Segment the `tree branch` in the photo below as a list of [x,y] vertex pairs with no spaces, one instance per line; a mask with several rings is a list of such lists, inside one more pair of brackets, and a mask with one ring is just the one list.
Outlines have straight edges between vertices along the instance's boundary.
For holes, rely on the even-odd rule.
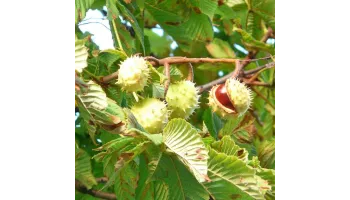
[[[236,72],[237,66],[234,71],[229,74],[218,79],[212,81],[206,84],[200,86],[196,86],[199,91],[199,93],[201,93],[206,90],[211,88],[212,86],[223,83],[229,78],[233,76]],[[270,58],[271,60],[271,57],[267,57],[258,59],[253,59],[256,55],[259,52],[257,51],[251,51],[246,57],[244,60],[240,60],[243,62],[241,63],[242,69],[246,66],[252,61],[260,60]],[[265,43],[270,36],[272,32],[272,28],[268,28],[268,30],[261,40],[261,41]],[[228,59],[231,60],[239,60],[237,59]],[[242,73],[238,73],[239,77],[241,74]],[[245,74],[244,72],[243,75]],[[220,58],[219,60],[221,60]]]
[[266,69],[271,68],[273,68],[275,66],[275,62],[270,62],[272,63],[268,63],[262,66],[258,67],[254,69],[248,70],[244,72],[244,75],[248,75],[253,74],[263,69],[268,68]]
[[145,57],[143,57],[147,60],[154,66],[160,66],[165,64],[166,63],[171,64],[175,64],[194,63],[234,63],[238,60],[243,62],[243,63],[247,62],[248,63],[252,61],[262,60],[266,60],[271,59],[271,57],[267,57],[255,59],[250,59],[252,58],[247,57],[243,60],[239,59],[221,58],[197,58],[177,57],[168,57],[161,59],[159,59],[149,56]]
[[115,194],[106,192],[99,191],[91,189],[89,190],[81,183],[77,180],[75,180],[75,189],[80,192],[86,194],[88,194],[95,197],[104,199],[109,200],[115,200],[117,199]]
[[192,82],[193,82],[194,78],[194,76],[193,67],[191,63],[188,63],[188,75],[186,79],[187,80],[188,80]]

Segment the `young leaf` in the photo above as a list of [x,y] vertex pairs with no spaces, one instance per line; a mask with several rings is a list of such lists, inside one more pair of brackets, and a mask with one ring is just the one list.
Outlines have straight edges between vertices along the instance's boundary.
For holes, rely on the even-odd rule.
[[117,175],[115,181],[114,189],[115,193],[118,198],[118,199],[129,200],[135,200],[135,192],[137,185],[138,178],[138,174],[137,169],[135,164],[129,164],[131,165],[126,165],[123,169],[117,172]]
[[211,112],[211,110],[210,109],[206,109],[204,113],[203,118],[204,122],[208,129],[210,134],[213,138],[218,139],[218,135],[220,130],[222,129],[223,125],[222,121],[221,120],[215,113]]
[[87,67],[87,61],[88,53],[87,49],[84,44],[84,40],[79,40],[75,39],[75,70],[81,73],[84,68]]
[[207,182],[201,183],[206,189],[214,200],[229,199],[260,200],[264,200],[264,197],[258,186],[258,184],[255,173],[255,170],[249,167],[241,160],[234,156],[229,156],[223,153],[217,153],[214,149],[209,148],[209,157],[210,157],[208,165],[208,175],[212,182]]
[[211,144],[211,147],[217,151],[218,152],[224,153],[229,156],[234,156],[240,159],[245,162],[249,161],[248,160],[248,153],[245,148],[241,148],[237,145],[235,143],[230,136],[225,136],[219,141],[217,141]]
[[143,50],[144,55],[145,53],[144,34],[142,29],[140,27],[136,19],[132,13],[119,1],[116,1],[116,3],[119,9],[124,16],[125,14],[125,16],[132,26],[135,32],[137,37],[141,43]]
[[183,119],[172,119],[167,125],[164,129],[163,134],[163,140],[166,146],[177,155],[182,162],[190,168],[199,182],[205,182],[207,175],[207,168],[208,152],[200,136],[194,128],[192,128],[191,124],[187,122]]
[[[168,185],[169,189],[169,200],[186,200],[190,199],[197,200],[208,200],[209,198],[208,194],[204,188],[198,183],[196,179],[184,165],[175,157],[163,154],[154,175],[156,179],[164,180],[164,182]],[[154,198],[157,199],[163,199],[161,198]]]
[[217,38],[215,38],[212,42],[206,45],[206,47],[209,53],[215,58],[235,58],[235,54],[233,50],[230,46],[228,42]]
[[92,186],[97,184],[96,180],[92,173],[92,170],[90,161],[90,157],[85,151],[81,149],[77,149],[75,156],[75,178],[81,182],[87,189],[91,189]]

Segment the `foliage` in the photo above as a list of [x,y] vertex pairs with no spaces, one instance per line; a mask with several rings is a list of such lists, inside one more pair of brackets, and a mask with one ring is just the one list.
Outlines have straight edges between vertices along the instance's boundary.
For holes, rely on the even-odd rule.
[[[84,18],[88,9],[103,10],[103,6],[107,6],[107,14],[116,49],[100,50],[88,34],[83,34],[77,27],[75,44],[76,86],[75,102],[77,118],[75,125],[76,144],[75,167],[75,177],[86,189],[111,193],[121,200],[137,199],[148,200],[163,199],[184,200],[275,199],[275,135],[274,106],[275,102],[274,75],[274,67],[256,72],[254,81],[273,85],[268,87],[251,85],[253,93],[253,101],[248,112],[243,115],[227,119],[220,118],[208,106],[208,92],[204,90],[199,100],[199,108],[187,119],[174,118],[168,121],[162,131],[152,134],[146,131],[131,112],[131,107],[144,98],[154,98],[165,101],[166,85],[165,66],[153,66],[147,61],[150,72],[150,78],[142,91],[130,92],[122,90],[116,79],[104,81],[108,77],[118,72],[120,63],[133,55],[152,56],[161,59],[169,56],[173,56],[249,59],[257,58],[257,62],[251,62],[245,66],[243,70],[251,70],[269,63],[265,57],[274,56],[274,45],[267,44],[265,35],[272,37],[275,31],[274,0],[227,0],[223,1],[201,0],[76,0],[75,7],[76,13],[75,22],[77,26]],[[198,86],[215,80],[233,71],[236,66],[231,63],[193,63],[194,83]],[[170,75],[170,85],[185,79],[190,72],[187,63],[171,64]],[[76,199],[99,199],[94,197],[76,190]],[[159,27],[165,31],[161,37],[151,30]],[[249,55],[238,49],[237,44],[248,51]],[[170,47],[173,40],[179,45],[174,49]],[[99,181],[99,177],[107,177],[108,182]],[[242,79],[247,82],[253,76]]]

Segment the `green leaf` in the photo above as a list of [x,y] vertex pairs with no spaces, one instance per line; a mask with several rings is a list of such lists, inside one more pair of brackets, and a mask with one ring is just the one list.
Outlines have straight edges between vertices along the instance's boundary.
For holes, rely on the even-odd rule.
[[133,149],[128,150],[121,153],[120,154],[117,161],[115,165],[115,171],[118,171],[123,168],[129,163],[137,156],[141,154],[147,147],[150,142],[149,141],[145,141],[145,142],[140,143],[136,145]]
[[274,169],[275,167],[275,141],[274,139],[270,141],[264,141],[258,148],[258,157],[262,167],[267,168]]
[[161,134],[151,134],[145,131],[143,127],[138,123],[135,117],[129,109],[124,109],[128,117],[129,123],[127,133],[131,133],[133,132],[141,135],[147,138],[152,141],[155,145],[159,145],[163,143]]
[[218,152],[224,153],[229,156],[233,156],[238,158],[245,162],[249,161],[248,160],[248,153],[245,148],[241,148],[237,145],[235,143],[230,136],[225,136],[219,141],[217,141],[211,144],[211,147],[217,151]]
[[273,46],[266,44],[260,41],[253,38],[250,34],[245,31],[241,29],[236,28],[235,31],[236,31],[241,34],[241,35],[246,47],[248,47],[252,49],[256,49],[265,51],[271,53],[273,56],[275,51]]
[[155,197],[154,199],[164,200],[168,200],[169,198],[169,190],[168,185],[161,181],[155,181],[154,184],[154,197]]
[[155,98],[164,98],[164,86],[163,86],[158,83],[152,83],[152,97]]
[[203,13],[207,15],[210,19],[212,19],[216,9],[218,5],[216,1],[210,0],[189,0],[189,1],[193,7],[193,10],[198,13]]
[[79,40],[75,39],[75,70],[81,73],[84,68],[87,67],[87,61],[88,53],[87,49],[84,44],[85,43],[84,40]]
[[90,161],[90,157],[85,151],[81,149],[77,149],[75,155],[75,179],[79,180],[87,189],[91,189],[93,185],[97,185],[96,179],[95,178],[92,173],[92,170]]
[[206,109],[204,113],[203,118],[204,122],[208,129],[211,136],[216,139],[218,138],[218,134],[221,129],[223,126],[223,124],[221,120],[215,113],[211,112],[211,110],[210,109]]
[[165,126],[163,133],[163,140],[165,144],[171,151],[175,153],[182,162],[190,168],[199,182],[205,181],[207,176],[207,168],[208,152],[200,136],[194,128],[192,128],[191,124],[187,122],[183,119],[173,119]]
[[[171,0],[165,0],[160,3],[155,0],[145,0],[145,7],[153,17],[164,30],[167,33],[176,41],[181,49],[186,52],[190,52],[197,41],[202,43],[206,42],[210,42],[213,38],[213,31],[212,24],[210,19],[207,15],[203,14],[199,14],[195,12],[190,4],[183,3],[179,3],[175,1]],[[210,14],[210,10],[204,9],[208,13]]]
[[95,135],[96,129],[94,121],[94,119],[91,112],[92,110],[97,111],[101,111],[105,109],[108,106],[106,94],[103,91],[101,87],[92,81],[90,81],[86,84],[88,84],[88,89],[86,93],[77,96],[78,98],[78,104],[79,110],[84,121],[87,126],[89,134],[94,143],[96,144],[95,139]]
[[254,38],[258,40],[260,40],[261,37],[262,39],[263,33],[263,29],[261,21],[262,21],[260,16],[256,15],[253,11],[248,11],[247,18],[247,32]]
[[89,10],[93,4],[96,0],[76,0],[75,3],[75,24],[76,24],[80,21],[85,18],[87,10]]
[[198,183],[196,179],[193,175],[179,160],[174,157],[164,154],[163,154],[160,160],[157,168],[154,175],[157,180],[162,180],[168,185],[169,189],[169,200],[186,200],[190,199],[195,200],[208,200],[209,196],[203,187]]
[[228,42],[222,40],[217,38],[215,38],[212,42],[206,45],[206,47],[209,53],[215,58],[234,58],[235,56],[235,54],[233,50],[230,46]]
[[228,6],[233,8],[246,6],[246,4],[245,0],[226,0],[225,2],[226,6],[227,4]]
[[127,165],[121,170],[117,172],[117,175],[115,181],[114,189],[115,193],[118,198],[118,199],[129,200],[135,200],[135,192],[137,185],[138,178],[138,174],[137,169],[135,164],[131,165]]
[[107,0],[106,2],[106,6],[108,11],[107,14],[107,18],[110,20],[116,20],[114,19],[118,18],[119,14],[119,12],[117,8],[115,2],[117,1],[113,0]]
[[150,50],[155,56],[160,58],[164,57],[168,57],[171,51],[170,46],[172,42],[172,40],[168,38],[166,34],[165,34],[162,36],[160,36],[151,30],[149,29],[145,29],[144,32],[145,36],[148,36],[149,42],[151,44],[150,48],[151,48]]
[[145,54],[144,34],[142,29],[140,27],[136,19],[132,13],[120,2],[118,1],[116,1],[116,3],[118,7],[121,12],[126,18],[129,21],[133,28],[136,34],[136,35],[140,42],[142,46],[143,50],[143,54]]
[[238,127],[244,118],[244,115],[243,115],[233,118],[228,119],[226,123],[225,123],[223,127],[220,131],[220,134],[223,136],[228,135],[232,135],[234,132]]
[[201,183],[206,189],[214,200],[229,199],[254,200],[263,200],[264,197],[258,186],[258,184],[255,173],[255,170],[249,167],[241,160],[234,156],[229,156],[223,153],[217,153],[214,149],[209,148],[209,152],[208,175],[212,182],[207,182]]

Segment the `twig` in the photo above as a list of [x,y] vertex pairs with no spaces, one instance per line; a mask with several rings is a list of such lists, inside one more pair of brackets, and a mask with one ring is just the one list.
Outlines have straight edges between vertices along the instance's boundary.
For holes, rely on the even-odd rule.
[[115,72],[111,74],[100,78],[100,81],[104,83],[107,83],[111,81],[112,80],[117,79],[118,75],[118,71]]
[[108,182],[108,178],[106,177],[99,177],[101,178],[96,178],[96,181],[100,183],[104,183]]
[[168,63],[164,63],[165,70],[165,74],[167,78],[167,79],[164,84],[164,99],[166,95],[170,84],[170,64]]
[[[220,84],[224,82],[234,74],[237,68],[236,66],[235,71],[234,71],[227,75],[218,79],[212,81],[208,83],[197,87],[199,89],[199,93],[201,93],[206,90],[217,84]],[[249,53],[244,60],[240,60],[242,61],[241,65],[242,67],[243,68],[253,61],[266,59],[269,58],[271,59],[271,57],[267,57],[258,59],[253,59],[256,55],[259,52],[255,51],[251,51],[253,52],[249,52]],[[261,41],[264,42],[268,39],[272,32],[272,29],[270,28],[269,27],[268,31],[263,37]],[[237,59],[228,59],[231,60],[239,60]],[[221,60],[220,58],[219,60]]]
[[199,94],[210,88],[215,85],[224,83],[226,80],[232,77],[232,78],[236,78],[240,76],[241,74],[241,70],[242,70],[244,66],[242,64],[241,65],[239,60],[236,60],[236,66],[234,71],[220,78],[203,85],[197,87]]
[[80,192],[83,193],[88,194],[95,197],[104,199],[109,200],[115,200],[117,199],[115,194],[114,193],[110,193],[101,191],[99,191],[92,189],[89,190],[82,184],[77,180],[75,180],[75,189]]
[[263,125],[263,121],[262,123],[260,119],[259,118],[259,117],[255,111],[251,109],[249,109],[250,114],[255,118],[258,124],[262,127]]
[[273,108],[274,108],[274,106],[266,97],[253,87],[251,87],[252,90],[267,103]]
[[264,86],[269,87],[273,85],[273,84],[261,82],[259,81],[254,81],[250,82],[245,82],[245,84],[252,86]]
[[191,63],[188,63],[188,67],[189,65],[188,70],[188,75],[186,80],[188,80],[192,82],[194,79],[193,67]]
[[117,39],[118,44],[120,49],[123,50],[122,44],[120,40],[118,32],[116,26],[114,18],[112,21],[113,29]]
[[258,67],[254,69],[248,70],[244,72],[244,75],[248,75],[253,74],[263,69],[268,68],[266,69],[271,68],[273,68],[275,66],[275,62],[270,62],[272,63],[268,63],[262,66]]
[[161,59],[159,59],[149,56],[145,57],[145,59],[149,61],[154,66],[164,65],[164,63],[173,64],[193,63],[234,63],[238,60],[242,61],[243,63],[248,62],[259,60],[266,60],[271,59],[271,56],[267,57],[255,59],[251,59],[247,57],[246,58],[242,60],[240,59],[220,58],[197,58],[177,57],[169,57]]

